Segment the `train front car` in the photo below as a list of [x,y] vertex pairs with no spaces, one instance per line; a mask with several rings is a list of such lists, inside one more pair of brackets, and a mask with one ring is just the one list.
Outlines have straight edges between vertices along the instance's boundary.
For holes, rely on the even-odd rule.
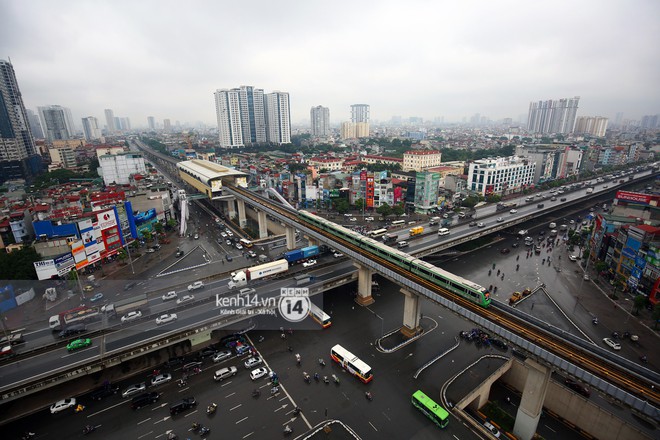
[[416,274],[453,293],[461,296],[472,302],[484,307],[489,307],[491,301],[490,294],[487,289],[479,285],[461,277],[444,270],[423,260],[418,259],[411,263],[411,271]]

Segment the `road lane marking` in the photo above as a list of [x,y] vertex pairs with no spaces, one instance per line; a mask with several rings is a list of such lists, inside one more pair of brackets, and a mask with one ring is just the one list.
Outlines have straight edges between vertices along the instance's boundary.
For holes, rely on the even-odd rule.
[[154,411],[158,410],[168,405],[168,403],[162,403],[161,405],[158,405],[150,410]]
[[230,393],[230,394],[225,396],[225,398],[228,398],[236,394],[235,391],[234,393]]
[[128,401],[124,401],[117,404],[116,404],[104,409],[88,415],[87,418],[90,418],[97,415],[102,413],[106,411],[127,403],[128,403]]
[[198,412],[199,411],[195,410],[185,415],[184,417],[187,417],[194,414]]
[[140,439],[149,435],[153,434],[153,431],[149,431],[149,432],[138,437],[138,439]]
[[243,435],[243,439],[247,438],[253,435],[254,433],[255,432],[251,432],[249,433],[244,436]]
[[234,407],[230,408],[230,411],[234,411],[233,410],[241,407],[243,405],[241,404],[238,405]]
[[551,428],[547,425],[544,425],[546,428],[554,433],[556,433],[556,431]]
[[155,422],[154,421],[154,425],[168,420],[170,417],[171,416],[167,416],[162,419]]
[[237,424],[238,424],[248,419],[248,417],[244,417],[244,418],[239,420],[234,423]]
[[369,423],[369,424],[377,433],[378,431],[374,425],[370,422]]
[[190,389],[189,387],[186,387],[181,389],[177,392],[181,393],[186,391]]
[[137,423],[139,425],[148,421],[152,419],[150,418],[148,418],[144,420]]

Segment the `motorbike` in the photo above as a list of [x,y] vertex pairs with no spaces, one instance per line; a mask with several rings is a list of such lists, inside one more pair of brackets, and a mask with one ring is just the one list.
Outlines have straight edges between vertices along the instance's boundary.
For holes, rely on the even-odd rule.
[[256,389],[252,391],[252,397],[256,397],[255,398],[260,396],[260,390]]
[[95,426],[90,425],[86,425],[83,429],[83,434],[86,435],[94,431],[95,430]]
[[640,358],[641,362],[643,363],[647,363],[648,361],[648,360],[646,355],[642,355]]
[[211,403],[207,408],[207,414],[210,414],[208,415],[215,413],[215,412],[217,409],[217,404],[213,403]]
[[277,394],[280,390],[278,386],[276,386],[271,388],[271,395]]
[[301,362],[301,358],[300,354],[296,354],[295,357],[296,357],[296,361],[299,365]]
[[329,384],[329,381],[328,376],[324,376],[323,379],[323,380],[325,384]]
[[595,316],[592,320],[592,324],[594,325],[598,325],[598,318],[596,317]]
[[183,387],[187,385],[187,381],[183,379],[180,379],[177,383],[177,384],[179,387]]
[[167,432],[166,430],[166,439],[169,440],[177,440],[178,438],[177,434],[173,431],[172,430],[168,430]]
[[319,365],[323,367],[326,365],[324,360],[321,358],[319,358],[318,361]]
[[200,436],[204,436],[210,433],[211,429],[205,426],[201,426],[199,430],[199,434]]
[[340,382],[338,377],[334,374],[333,373],[332,377],[335,384],[339,384]]
[[293,414],[297,416],[299,414],[302,412],[300,408],[299,407],[295,407],[293,411]]
[[365,392],[365,398],[366,396],[367,400],[372,401],[373,398],[371,393],[369,392]]
[[201,426],[199,423],[195,422],[191,424],[191,430],[194,432],[198,432],[200,430]]
[[309,384],[310,383],[311,383],[310,377],[308,373],[304,372],[303,373],[303,377],[305,382]]
[[293,429],[288,425],[286,425],[284,429],[284,433],[285,435],[289,435],[289,434],[293,433]]
[[265,339],[265,337],[264,336],[260,336],[258,339],[259,344],[260,343],[264,341]]
[[34,432],[30,432],[28,431],[24,433],[24,435],[20,438],[23,440],[28,440],[35,437],[36,434]]
[[320,378],[320,377],[317,372],[316,374],[315,372],[314,377],[315,381],[318,382],[319,382]]

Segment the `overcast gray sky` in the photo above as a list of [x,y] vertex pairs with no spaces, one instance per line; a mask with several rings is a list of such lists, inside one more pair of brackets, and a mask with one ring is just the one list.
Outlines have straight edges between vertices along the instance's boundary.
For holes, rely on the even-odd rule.
[[56,104],[71,108],[78,126],[82,116],[92,115],[104,122],[103,109],[112,108],[117,116],[130,116],[133,127],[146,125],[147,115],[185,122],[201,121],[215,125],[214,90],[252,84],[269,92],[276,90],[290,92],[292,122],[308,121],[310,106],[329,106],[332,123],[350,119],[350,104],[370,103],[372,119],[384,121],[395,115],[459,121],[476,113],[495,119],[526,115],[530,101],[581,96],[579,115],[613,116],[621,110],[625,118],[638,119],[643,115],[660,113],[660,0],[561,0],[545,1],[465,0],[461,1],[257,0],[253,1],[49,0],[0,0],[0,58],[12,60],[26,107],[36,110],[36,106]]

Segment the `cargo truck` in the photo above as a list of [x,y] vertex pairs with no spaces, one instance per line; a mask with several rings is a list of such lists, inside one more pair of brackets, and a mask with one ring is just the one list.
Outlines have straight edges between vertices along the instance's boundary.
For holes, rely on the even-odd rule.
[[510,203],[499,202],[496,206],[496,210],[499,211],[512,209],[516,207],[517,207],[517,203],[509,202]]
[[303,260],[309,258],[319,255],[319,247],[314,245],[315,246],[309,246],[301,249],[297,249],[284,253],[284,259],[290,264],[294,264]]
[[122,300],[116,302],[111,304],[104,306],[103,310],[108,317],[115,317],[123,315],[131,311],[138,310],[142,308],[146,308],[148,305],[148,299],[147,294],[141,294],[136,296]]
[[229,289],[233,289],[237,287],[241,287],[247,285],[248,281],[261,279],[281,273],[286,272],[290,266],[286,259],[282,259],[241,270],[236,272],[232,272],[228,285]]
[[422,234],[424,230],[425,229],[421,226],[417,226],[419,227],[414,227],[409,230],[409,236],[411,237]]
[[99,319],[100,307],[93,307],[81,306],[76,308],[54,315],[49,318],[49,326],[52,331],[59,331],[63,330],[68,326],[75,323],[84,323],[92,320]]

